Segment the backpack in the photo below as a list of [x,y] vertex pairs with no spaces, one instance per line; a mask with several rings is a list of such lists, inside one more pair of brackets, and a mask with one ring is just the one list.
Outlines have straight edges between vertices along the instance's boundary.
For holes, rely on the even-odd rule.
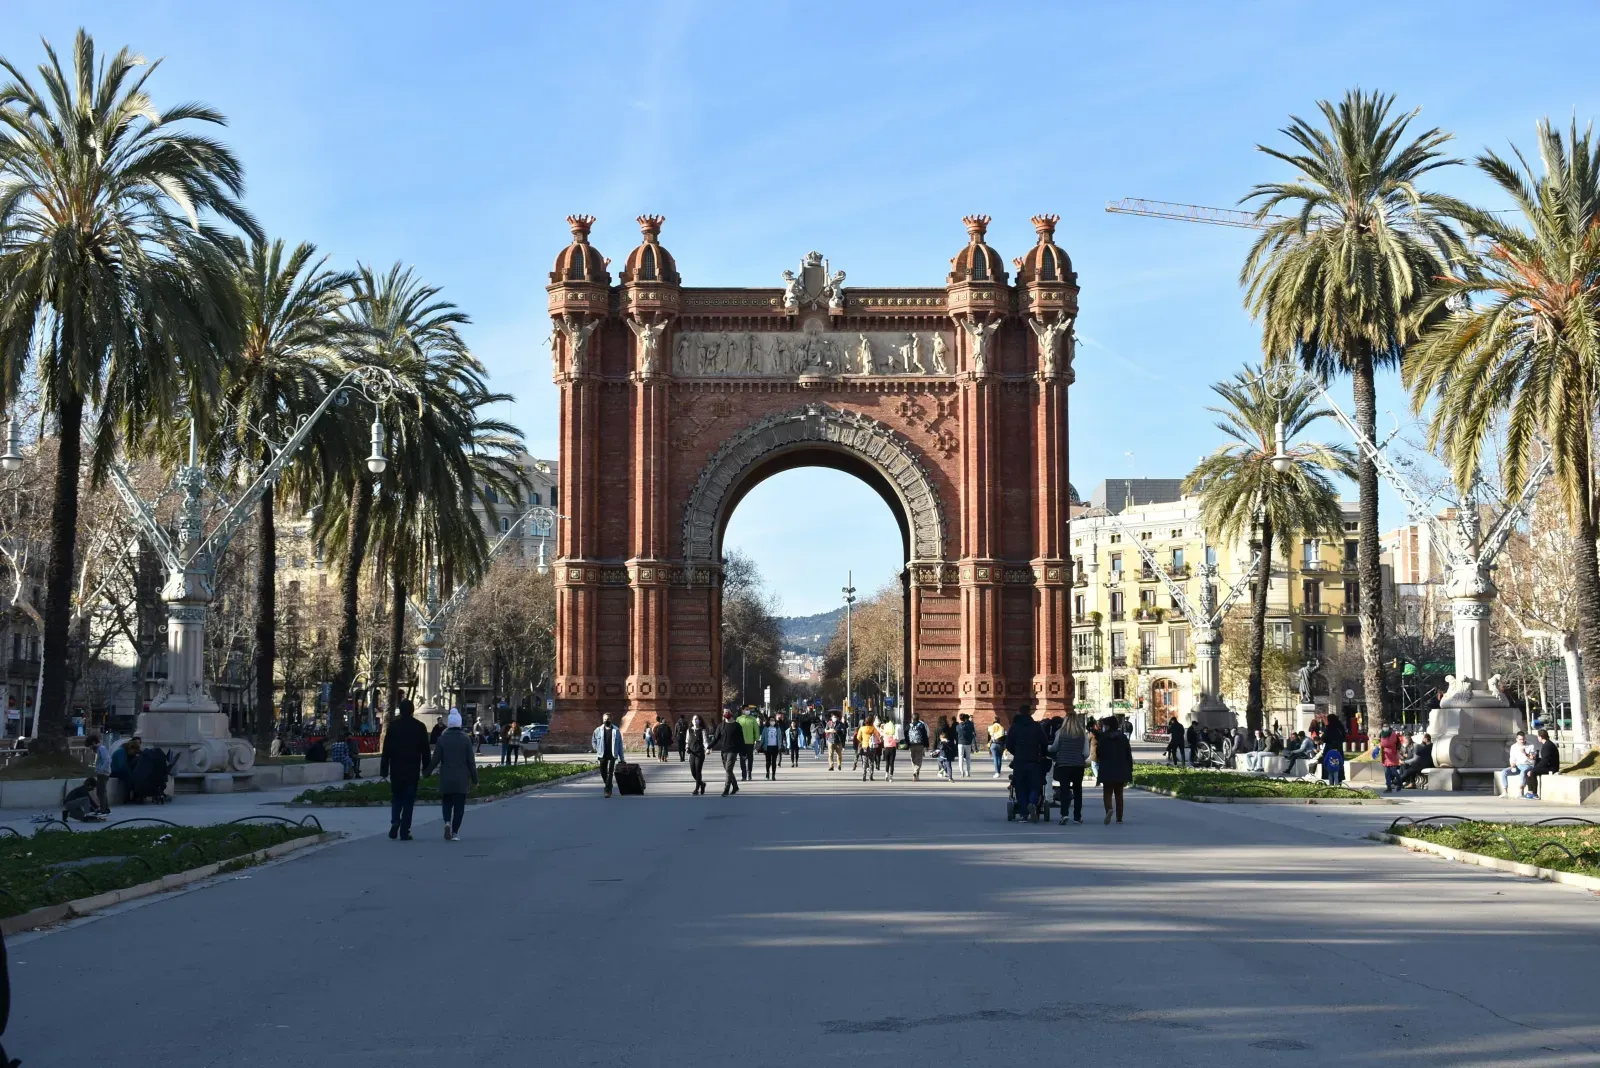
[[926,725],[919,720],[911,725],[908,739],[911,745],[928,745],[928,734]]

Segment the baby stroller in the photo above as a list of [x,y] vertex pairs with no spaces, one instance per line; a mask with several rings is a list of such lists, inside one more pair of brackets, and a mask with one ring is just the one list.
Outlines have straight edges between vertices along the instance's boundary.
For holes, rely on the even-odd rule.
[[[1013,764],[1008,781],[1008,798],[1006,808],[1006,817],[1008,822],[1015,821],[1020,815],[1024,818],[1033,817],[1040,821],[1047,821],[1050,815],[1051,801],[1046,784],[1040,784],[1040,788],[1036,791],[1037,801],[1028,812],[1019,811],[1017,796],[1017,783],[1018,769]],[[1026,773],[1038,775],[1030,765]],[[1046,775],[1053,778],[1052,769],[1046,769]]]
[[165,751],[152,747],[143,749],[138,753],[130,772],[129,789],[129,802],[151,801],[155,803],[166,803],[168,799],[167,793],[168,779],[177,759],[176,755],[169,756]]

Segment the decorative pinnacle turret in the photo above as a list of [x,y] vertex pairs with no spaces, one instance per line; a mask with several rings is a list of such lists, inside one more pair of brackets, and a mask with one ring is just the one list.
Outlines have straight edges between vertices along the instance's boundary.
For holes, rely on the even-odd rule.
[[567,220],[575,241],[579,243],[587,243],[588,236],[595,219],[592,215],[577,214],[568,216]]
[[665,221],[665,216],[659,215],[642,215],[637,217],[637,221],[646,240],[653,242],[657,240],[662,226]]
[[1031,217],[1031,221],[1040,237],[1041,243],[1052,241],[1056,226],[1059,221],[1059,215],[1053,214],[1043,214]]
[[984,215],[971,215],[963,217],[963,221],[970,236],[976,239],[981,240],[985,234],[987,226],[990,221],[990,216]]

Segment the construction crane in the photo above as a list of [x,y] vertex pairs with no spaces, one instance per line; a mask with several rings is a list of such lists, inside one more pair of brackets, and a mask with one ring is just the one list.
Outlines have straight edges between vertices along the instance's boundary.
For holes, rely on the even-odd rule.
[[1264,229],[1271,224],[1288,219],[1288,216],[1270,215],[1260,220],[1253,212],[1134,198],[1124,198],[1107,203],[1105,210],[1109,213],[1125,214],[1250,229]]

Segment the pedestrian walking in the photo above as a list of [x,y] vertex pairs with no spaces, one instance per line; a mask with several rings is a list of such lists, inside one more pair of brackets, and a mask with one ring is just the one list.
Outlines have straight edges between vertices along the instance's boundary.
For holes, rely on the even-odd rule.
[[701,716],[695,714],[691,724],[684,730],[684,746],[693,780],[695,785],[691,795],[703,795],[705,791],[705,782],[703,776],[703,769],[707,751],[710,747],[711,742]]
[[643,734],[643,740],[645,751],[647,757],[655,757],[655,737],[652,725],[646,724]]
[[658,717],[655,729],[655,741],[658,758],[662,762],[667,762],[670,758],[671,752],[674,746],[673,728],[662,719]]
[[990,724],[987,734],[989,746],[994,768],[993,777],[997,779],[1001,778],[1003,767],[1003,758],[1005,750],[1005,728],[996,720]]
[[1025,704],[1018,709],[1007,731],[1006,747],[1012,756],[1012,772],[1017,812],[1022,820],[1034,822],[1033,809],[1038,803],[1046,769],[1046,745],[1042,727],[1033,718],[1029,707]]
[[913,781],[918,781],[929,739],[927,726],[922,720],[919,714],[913,713],[913,718],[908,730],[907,743],[913,770]]
[[836,712],[828,721],[824,730],[824,734],[828,752],[828,770],[833,771],[842,770],[842,755],[845,742],[845,728],[841,718]]
[[1180,765],[1186,763],[1185,754],[1185,735],[1183,727],[1176,715],[1170,717],[1166,727],[1168,738],[1167,755],[1169,764],[1175,764]]
[[674,743],[679,756],[680,762],[684,762],[686,758],[686,745],[688,725],[680,714],[676,718],[673,729]]
[[1187,728],[1186,737],[1189,763],[1192,765],[1198,763],[1200,756],[1199,750],[1203,735],[1198,722],[1192,720]]
[[753,773],[753,760],[761,725],[760,720],[756,715],[752,706],[746,706],[737,720],[743,735],[743,741],[739,750],[739,764],[741,779],[749,781]]
[[[511,731],[508,725],[501,728],[501,765],[506,766],[510,764],[511,746]],[[436,722],[432,740],[436,745],[438,737],[442,734],[445,721]]]
[[963,714],[958,718],[957,733],[958,757],[961,775],[965,778],[971,776],[973,751],[976,743],[976,726],[970,714]]
[[413,811],[420,779],[429,760],[429,733],[415,717],[413,701],[403,698],[398,705],[398,714],[385,733],[380,759],[380,778],[387,778],[391,788],[391,816],[390,839],[412,840]]
[[765,758],[766,779],[771,780],[775,779],[783,746],[782,731],[771,717],[765,717],[762,722],[759,737],[759,746]]
[[611,713],[603,713],[601,726],[594,731],[592,738],[592,748],[597,755],[606,799],[613,796],[615,765],[625,755],[621,730],[612,722]]
[[740,789],[738,773],[742,764],[744,749],[744,726],[734,718],[731,710],[724,709],[723,721],[719,729],[716,744],[720,754],[725,774],[725,781],[722,796],[738,793]]
[[1092,756],[1096,763],[1098,781],[1102,787],[1105,809],[1105,823],[1112,823],[1114,809],[1116,823],[1123,823],[1124,805],[1124,788],[1133,778],[1133,759],[1131,745],[1126,734],[1116,729],[1114,720],[1107,716],[1101,723],[1102,729],[1094,735]]
[[1077,823],[1082,823],[1083,781],[1088,757],[1089,739],[1081,716],[1075,712],[1067,712],[1049,750],[1054,762],[1054,777],[1062,786],[1060,825],[1065,825],[1070,818]]
[[801,745],[801,730],[797,721],[791,721],[786,729],[786,738],[791,768],[798,767],[798,757]]
[[883,766],[886,780],[894,780],[896,759],[899,746],[899,724],[892,718],[886,718],[881,725]]
[[441,736],[427,767],[427,774],[438,772],[445,841],[458,841],[467,797],[478,778],[474,748],[471,741],[462,728],[462,720],[459,712],[451,712],[447,720],[447,728]]
[[955,763],[957,756],[957,747],[954,728],[945,717],[941,717],[941,725],[938,740],[938,764],[940,777],[953,782]]

